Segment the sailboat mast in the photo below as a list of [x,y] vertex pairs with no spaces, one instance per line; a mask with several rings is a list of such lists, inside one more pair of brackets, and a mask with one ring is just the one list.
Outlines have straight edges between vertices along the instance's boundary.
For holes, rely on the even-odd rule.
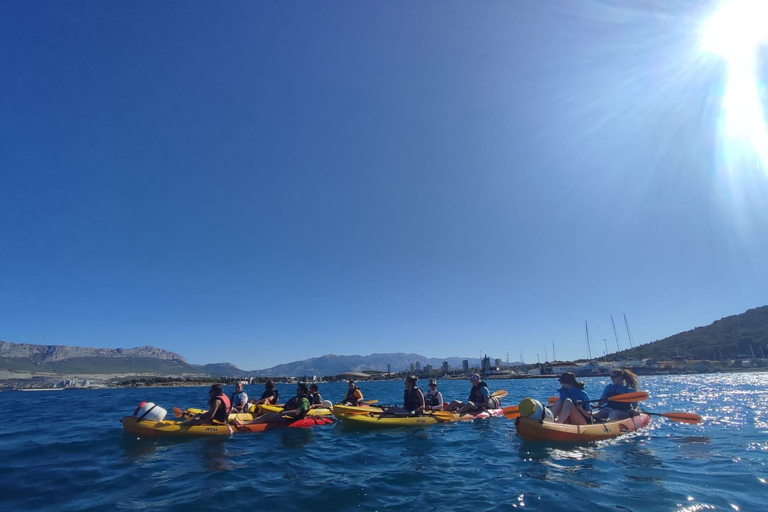
[[589,360],[591,361],[592,359],[591,352],[591,348],[590,344],[588,328],[587,321],[585,321],[586,337],[587,341],[588,349]]
[[555,350],[555,345],[554,340],[552,340],[552,344],[553,356],[552,360],[554,361],[558,360],[556,359]]
[[624,315],[623,313],[626,328],[631,349],[632,348],[634,348],[633,345],[632,339],[629,328],[625,313]]
[[614,320],[611,313],[611,319],[614,333],[617,347],[617,351],[621,351],[618,340],[617,333],[615,325]]

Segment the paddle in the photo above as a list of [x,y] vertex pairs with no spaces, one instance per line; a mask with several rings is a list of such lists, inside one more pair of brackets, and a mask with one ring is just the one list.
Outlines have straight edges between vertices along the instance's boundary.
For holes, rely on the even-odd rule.
[[503,398],[507,396],[508,394],[509,393],[505,390],[496,390],[498,391],[494,391],[491,395],[492,398]]
[[698,414],[681,412],[657,413],[650,412],[646,411],[641,411],[645,414],[664,417],[670,420],[683,423],[692,424],[697,424],[702,421],[702,417]]
[[[630,403],[642,401],[650,399],[648,392],[638,391],[617,395],[610,397],[606,400],[611,401],[625,403]],[[558,401],[560,397],[548,397],[548,404],[551,405]],[[605,400],[601,398],[601,399],[590,400],[590,403],[595,402],[599,402]]]
[[175,418],[179,418],[183,416],[189,416],[193,415],[184,411],[178,407],[174,407],[173,409],[173,413]]
[[454,421],[455,419],[454,415],[452,412],[448,411],[435,411],[430,414],[440,421]]
[[376,404],[380,401],[378,400],[367,400],[362,402],[365,404],[372,405],[372,404]]
[[518,406],[509,406],[502,409],[504,413],[505,418],[512,420],[518,418],[520,415],[519,411]]

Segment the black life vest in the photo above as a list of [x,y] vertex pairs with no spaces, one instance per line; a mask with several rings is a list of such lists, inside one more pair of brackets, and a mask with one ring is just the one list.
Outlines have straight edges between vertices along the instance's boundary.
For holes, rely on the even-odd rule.
[[440,405],[440,401],[438,397],[439,392],[435,392],[435,395],[428,393],[424,395],[425,405],[431,407],[436,407]]
[[418,399],[419,393],[422,391],[417,387],[412,388],[414,389],[404,391],[403,408],[407,410],[412,411],[416,409],[421,406],[420,400]]

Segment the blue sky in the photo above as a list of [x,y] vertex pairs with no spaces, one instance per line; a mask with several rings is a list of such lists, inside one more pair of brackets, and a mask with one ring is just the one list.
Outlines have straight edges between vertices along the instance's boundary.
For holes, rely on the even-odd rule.
[[[609,314],[614,314],[622,348],[628,346],[622,315],[626,313],[635,343],[645,343],[768,303],[768,172],[756,149],[725,135],[722,100],[729,83],[729,59],[701,48],[699,29],[718,3],[685,1],[583,2],[195,2],[1,2],[0,20],[0,339],[13,342],[108,347],[156,346],[180,353],[193,363],[228,361],[249,370],[331,353],[416,352],[431,357],[488,355],[532,362],[555,342],[558,359],[586,357],[584,322],[589,321],[593,354],[616,349]],[[756,81],[764,85],[768,72],[768,45],[755,53]]]

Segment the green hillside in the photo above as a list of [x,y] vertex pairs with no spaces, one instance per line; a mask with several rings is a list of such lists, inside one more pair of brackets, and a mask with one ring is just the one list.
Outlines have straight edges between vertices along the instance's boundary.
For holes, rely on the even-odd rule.
[[614,354],[616,359],[634,359],[653,358],[657,360],[670,360],[677,355],[692,359],[732,359],[745,356],[751,356],[753,351],[758,358],[768,354],[768,306],[762,306],[740,314],[723,318],[705,327],[700,327]]

